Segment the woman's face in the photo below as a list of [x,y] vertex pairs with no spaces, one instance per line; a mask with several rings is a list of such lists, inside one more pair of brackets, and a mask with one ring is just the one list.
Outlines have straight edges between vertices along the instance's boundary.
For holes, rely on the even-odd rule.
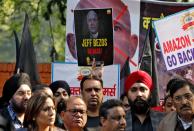
[[36,118],[36,123],[37,123],[39,127],[43,127],[50,126],[54,125],[56,112],[54,103],[52,99],[51,98],[47,98],[45,102],[43,107],[39,113]]

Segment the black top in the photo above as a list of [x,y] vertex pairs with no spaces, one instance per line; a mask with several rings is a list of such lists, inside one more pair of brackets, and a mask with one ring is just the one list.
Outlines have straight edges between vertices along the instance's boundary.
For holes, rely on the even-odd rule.
[[143,123],[142,124],[136,115],[132,115],[132,131],[153,131],[151,120],[149,115],[147,115]]
[[95,117],[93,117],[87,116],[87,120],[86,127],[98,127],[100,122],[100,120],[99,116]]

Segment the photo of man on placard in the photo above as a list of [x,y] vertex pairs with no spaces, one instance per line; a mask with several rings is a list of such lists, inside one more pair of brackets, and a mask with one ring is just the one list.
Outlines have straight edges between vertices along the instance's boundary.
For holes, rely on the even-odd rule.
[[92,62],[94,58],[97,62],[104,63],[104,65],[109,65],[113,64],[113,37],[112,16],[112,10],[111,8],[108,8],[104,9],[92,9],[78,10],[74,10],[75,28],[76,43],[77,51],[78,65],[81,66],[90,66]]
[[87,22],[89,37],[92,38],[98,38],[99,36],[98,27],[99,27],[98,23],[99,25],[97,13],[93,10],[90,10],[87,14],[86,19],[87,17]]

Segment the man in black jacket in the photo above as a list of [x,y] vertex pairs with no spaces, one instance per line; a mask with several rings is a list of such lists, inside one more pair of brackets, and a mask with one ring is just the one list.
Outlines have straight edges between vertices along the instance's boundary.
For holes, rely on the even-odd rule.
[[3,89],[2,98],[1,96],[1,101],[5,103],[4,105],[8,105],[1,110],[1,115],[6,118],[11,122],[12,122],[12,126],[16,129],[21,128],[23,127],[23,123],[25,112],[29,98],[31,97],[31,85],[29,76],[25,73],[19,73],[21,74],[16,74],[9,78],[5,83]]

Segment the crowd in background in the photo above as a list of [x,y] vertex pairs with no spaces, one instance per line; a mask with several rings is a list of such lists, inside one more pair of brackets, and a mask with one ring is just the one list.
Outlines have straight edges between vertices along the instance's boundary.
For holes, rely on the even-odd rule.
[[66,81],[59,80],[52,83],[48,86],[44,84],[41,84],[33,86],[31,85],[29,76],[25,73],[16,74],[10,77],[4,84],[2,96],[0,100],[0,129],[4,131],[64,131],[62,130],[71,131],[147,131],[193,131],[194,129],[193,125],[194,109],[194,85],[189,81],[183,78],[172,78],[167,85],[166,95],[163,106],[157,107],[150,107],[150,101],[152,98],[152,92],[154,88],[153,81],[149,74],[144,71],[139,70],[131,73],[127,78],[125,82],[125,92],[120,99],[111,99],[103,102],[103,80],[94,74],[83,77],[80,83],[81,96],[71,96],[70,87]]

